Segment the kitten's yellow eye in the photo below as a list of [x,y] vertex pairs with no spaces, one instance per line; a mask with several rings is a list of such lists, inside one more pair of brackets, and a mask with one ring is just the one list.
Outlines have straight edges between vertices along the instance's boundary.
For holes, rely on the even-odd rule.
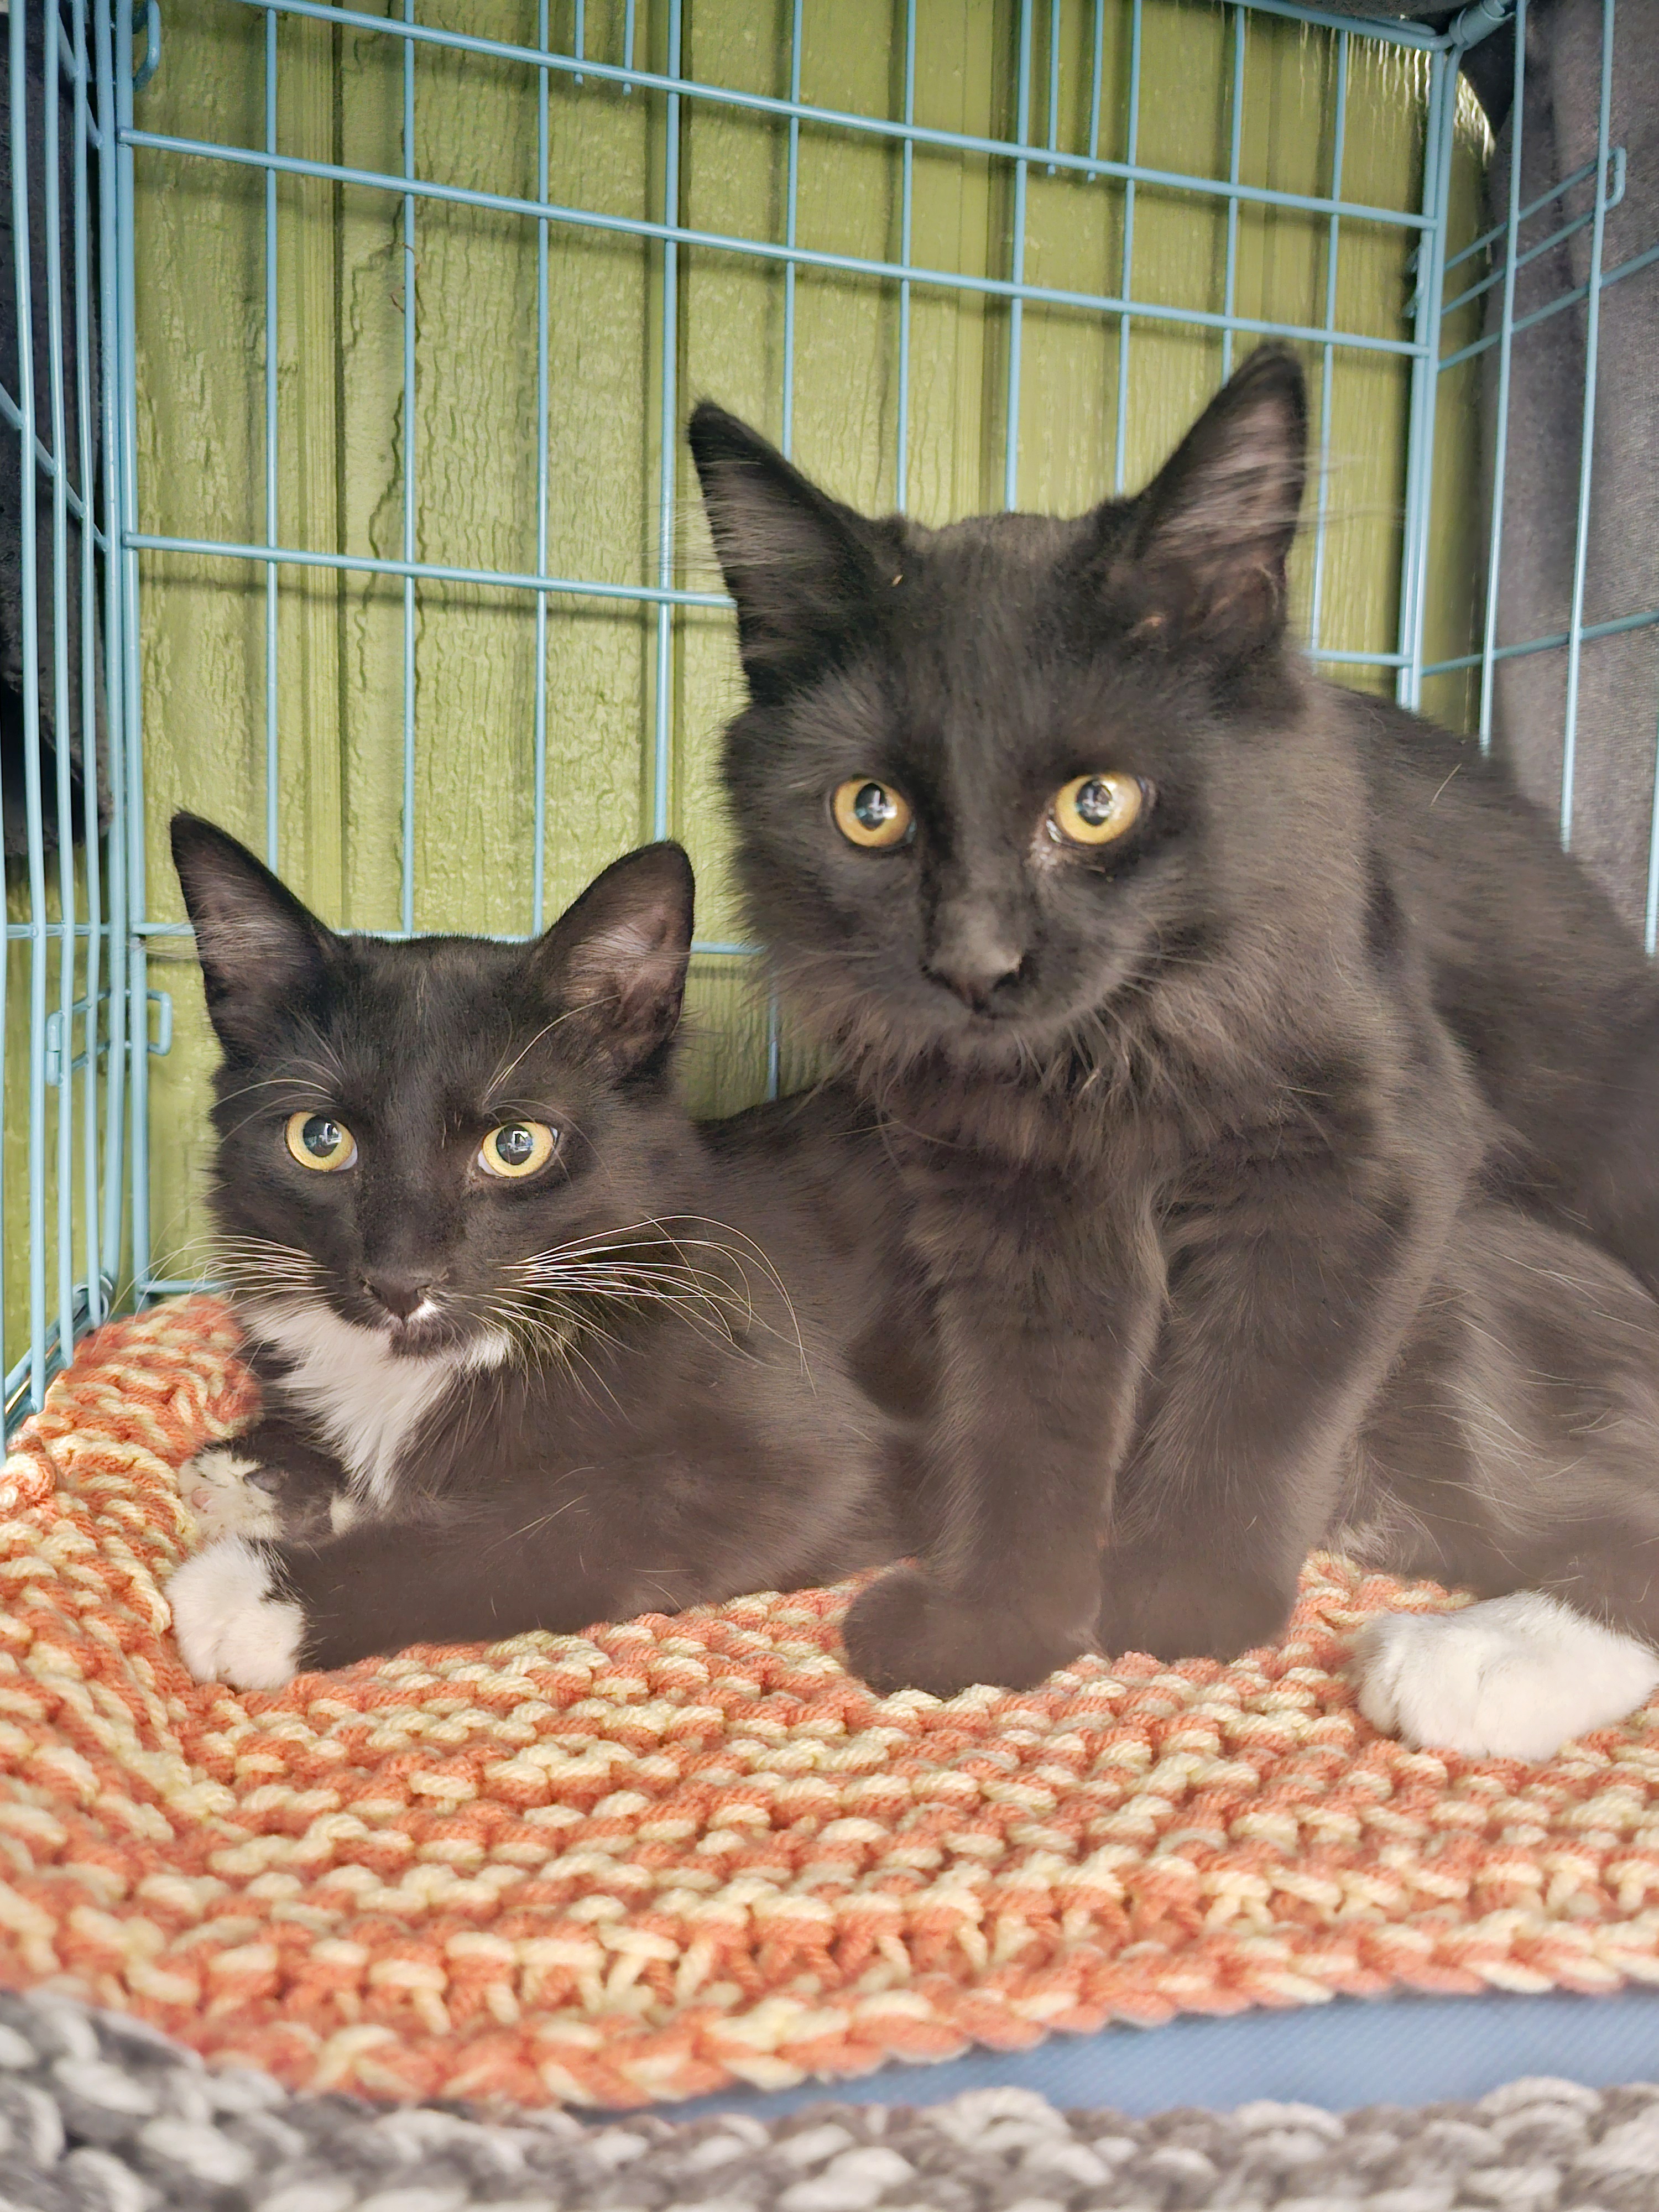
[[868,777],[849,779],[835,788],[831,801],[833,817],[839,830],[853,845],[869,849],[890,848],[901,843],[908,835],[915,817],[908,802],[892,787]]
[[1138,778],[1117,773],[1091,773],[1070,781],[1054,796],[1048,819],[1048,832],[1058,841],[1085,845],[1103,845],[1123,836],[1139,820],[1145,805],[1145,792]]
[[284,1134],[290,1156],[301,1165],[323,1173],[350,1168],[357,1158],[356,1142],[349,1129],[326,1114],[296,1112],[289,1117]]
[[492,1176],[520,1180],[537,1173],[552,1157],[557,1142],[553,1131],[544,1123],[526,1121],[502,1125],[490,1131],[483,1141],[477,1157],[479,1167]]

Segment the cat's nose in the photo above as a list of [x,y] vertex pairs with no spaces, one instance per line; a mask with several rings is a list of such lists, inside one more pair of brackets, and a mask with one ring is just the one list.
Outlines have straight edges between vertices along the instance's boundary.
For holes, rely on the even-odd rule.
[[428,1297],[432,1286],[429,1279],[416,1279],[413,1275],[383,1270],[373,1277],[362,1277],[363,1286],[371,1296],[392,1315],[401,1320],[409,1318]]
[[929,977],[950,990],[975,1012],[988,1012],[999,988],[1018,976],[1023,965],[1023,956],[996,933],[981,930],[965,932],[937,947],[926,964]]

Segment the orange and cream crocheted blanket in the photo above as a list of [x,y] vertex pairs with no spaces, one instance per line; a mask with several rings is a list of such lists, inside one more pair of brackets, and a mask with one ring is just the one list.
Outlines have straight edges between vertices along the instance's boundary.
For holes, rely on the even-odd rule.
[[1340,1667],[1357,1623],[1382,1606],[1452,1601],[1318,1558],[1285,1643],[1233,1665],[1078,1662],[1035,1694],[873,1698],[840,1663],[841,1590],[759,1596],[703,1613],[472,1647],[428,1648],[247,1697],[190,1680],[171,1640],[162,1585],[192,1536],[176,1472],[194,1451],[247,1420],[254,1396],[226,1310],[196,1297],[102,1329],[18,1437],[0,1486],[0,1985],[55,1984],[149,2020],[206,2054],[262,2064],[294,2087],[619,2106],[953,2054],[969,2043],[1023,2048],[1052,2032],[1394,1990],[1601,1990],[1659,1978],[1659,1705],[1537,1767],[1439,1759],[1377,1737],[1358,1716]]

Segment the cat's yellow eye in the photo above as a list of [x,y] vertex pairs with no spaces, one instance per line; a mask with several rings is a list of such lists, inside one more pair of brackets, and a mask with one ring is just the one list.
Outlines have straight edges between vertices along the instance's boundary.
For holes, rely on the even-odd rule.
[[540,1121],[520,1121],[496,1127],[485,1137],[477,1156],[478,1164],[489,1176],[519,1180],[532,1175],[546,1165],[556,1150],[556,1139],[553,1130]]
[[1092,847],[1107,844],[1124,836],[1139,819],[1145,805],[1145,790],[1138,778],[1123,774],[1094,772],[1069,781],[1054,797],[1048,819],[1049,833],[1056,841]]
[[298,1112],[289,1116],[285,1129],[286,1146],[292,1158],[303,1167],[320,1172],[334,1172],[350,1167],[357,1158],[356,1143],[349,1130],[327,1114]]
[[893,787],[869,777],[855,777],[839,784],[831,796],[831,810],[836,826],[851,844],[867,849],[886,849],[898,845],[909,835],[914,817],[909,803]]

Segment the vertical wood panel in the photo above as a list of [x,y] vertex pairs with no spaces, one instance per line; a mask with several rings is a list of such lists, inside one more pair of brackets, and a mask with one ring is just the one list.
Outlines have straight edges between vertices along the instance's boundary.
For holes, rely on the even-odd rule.
[[[286,542],[302,547],[329,547],[338,542],[341,520],[340,327],[341,228],[340,188],[331,182],[289,176],[278,182],[279,408],[286,427],[279,477],[279,530]],[[342,738],[343,580],[327,570],[300,570],[286,576],[279,612],[279,641],[286,678],[281,708],[285,760],[278,808],[283,853],[302,857],[307,896],[329,914],[342,911],[344,830]],[[321,163],[337,163],[337,106],[344,95],[335,27],[304,17],[279,19],[278,145],[283,153]]]

